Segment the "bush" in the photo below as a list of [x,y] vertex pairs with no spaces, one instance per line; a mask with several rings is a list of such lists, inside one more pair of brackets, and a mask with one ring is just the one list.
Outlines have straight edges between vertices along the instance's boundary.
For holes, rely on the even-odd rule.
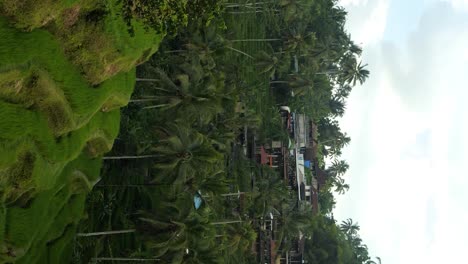
[[132,19],[136,19],[141,20],[148,30],[149,27],[159,33],[166,33],[173,34],[181,28],[187,26],[187,24],[201,21],[204,23],[208,23],[214,18],[215,14],[219,13],[221,9],[221,0],[123,0],[123,14],[129,30],[133,35],[134,29],[131,23]]

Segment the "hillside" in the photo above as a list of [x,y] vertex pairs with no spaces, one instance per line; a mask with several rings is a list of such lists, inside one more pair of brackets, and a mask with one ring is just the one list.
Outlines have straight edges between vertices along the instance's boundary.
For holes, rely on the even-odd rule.
[[84,203],[87,194],[98,179],[102,162],[100,157],[111,149],[119,130],[120,117],[119,108],[127,104],[134,87],[135,79],[135,66],[144,61],[157,50],[163,35],[144,30],[138,22],[133,23],[136,30],[134,38],[129,35],[116,1],[64,1],[59,4],[54,1],[1,1],[0,37],[0,171],[2,202],[0,224],[1,262],[34,263],[66,263],[71,254],[70,247],[77,224],[84,215]]

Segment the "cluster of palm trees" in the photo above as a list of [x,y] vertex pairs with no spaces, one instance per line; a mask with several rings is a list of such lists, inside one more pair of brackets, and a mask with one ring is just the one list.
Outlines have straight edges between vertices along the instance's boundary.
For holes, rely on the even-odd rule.
[[327,172],[331,181],[331,184],[335,187],[334,191],[339,194],[343,194],[348,190],[350,186],[349,185],[345,183],[344,179],[342,177],[347,171],[349,167],[349,164],[344,160],[334,160],[331,165],[327,168],[326,172]]
[[[253,39],[235,40],[236,42],[261,41],[266,43],[270,50],[261,52],[255,56],[256,65],[260,73],[267,74],[270,79],[269,85],[274,91],[278,89],[287,89],[289,93],[288,103],[294,111],[304,113],[313,119],[318,126],[319,135],[317,140],[322,155],[334,161],[324,170],[328,176],[328,186],[320,192],[325,193],[333,191],[339,194],[345,193],[350,187],[343,178],[349,167],[346,161],[340,159],[341,151],[351,140],[346,133],[342,132],[336,118],[343,116],[346,108],[345,102],[353,87],[358,84],[362,85],[369,76],[369,70],[365,69],[368,65],[359,60],[363,50],[351,40],[349,35],[343,30],[346,14],[344,9],[333,5],[330,1],[285,0],[270,5],[270,9],[280,10],[277,14],[283,21],[285,26],[281,27],[277,31],[273,30],[263,39]],[[359,228],[351,224],[350,228],[345,231],[354,251],[356,263],[373,263],[368,256],[367,248],[357,234]],[[322,4],[322,8],[329,5],[326,12],[314,13],[317,7]],[[254,6],[255,10],[260,10],[264,12],[267,7]]]
[[[287,103],[296,111],[305,113],[319,125],[319,136],[318,140],[323,155],[336,160],[341,154],[341,150],[350,142],[350,138],[342,132],[336,119],[344,114],[346,106],[345,102],[353,87],[358,83],[362,85],[369,76],[369,71],[360,59],[363,50],[352,41],[350,37],[343,29],[346,13],[342,8],[331,5],[326,1],[284,0],[277,3],[270,3],[270,8],[281,11],[276,15],[281,23],[280,29],[272,30],[264,39],[237,39],[230,42],[265,42],[269,47],[269,51],[262,51],[254,55],[256,65],[260,73],[267,74],[271,80],[269,84],[272,89],[288,89],[290,96]],[[335,161],[328,170],[331,179],[331,183],[337,193],[342,194],[350,188],[342,177],[349,166],[343,161]],[[327,12],[315,13],[316,8],[328,6]],[[229,8],[251,8],[252,6],[242,6],[229,4]],[[259,10],[259,4],[252,7]],[[268,8],[262,5],[262,10]]]
[[[340,229],[344,234],[346,239],[354,250],[352,251],[356,254],[356,258],[362,263],[369,264],[378,264],[369,257],[368,249],[367,246],[362,243],[362,239],[359,236],[358,231],[360,230],[360,226],[356,223],[350,218],[346,219],[339,225]],[[380,257],[375,257],[379,264],[381,263]]]
[[[237,102],[256,103],[240,73],[241,65],[226,60],[226,54],[235,54],[256,67],[261,75],[265,75],[270,79],[264,84],[273,95],[281,89],[289,91],[284,99],[295,111],[305,113],[318,123],[320,152],[336,160],[325,170],[336,193],[344,193],[349,187],[342,177],[349,167],[346,162],[338,159],[344,146],[349,143],[349,137],[341,131],[335,118],[343,115],[347,98],[353,86],[366,80],[369,72],[359,59],[361,50],[344,30],[345,12],[330,0],[283,0],[252,3],[224,3],[226,15],[242,16],[244,12],[268,16],[275,24],[264,38],[237,39],[221,30],[218,23],[206,24],[193,23],[163,43],[159,52],[146,63],[139,67],[136,88],[129,105],[123,112],[121,132],[112,153],[104,157],[106,161],[103,178],[94,192],[104,204],[112,202],[113,210],[100,210],[91,206],[88,212],[91,216],[88,225],[83,225],[77,241],[95,238],[101,245],[92,257],[95,261],[144,260],[163,263],[250,263],[252,255],[251,248],[257,236],[255,223],[266,215],[272,214],[281,223],[280,242],[286,251],[292,239],[300,234],[313,237],[312,228],[314,221],[310,205],[297,202],[297,198],[278,176],[266,168],[254,168],[259,172],[251,190],[242,190],[242,196],[247,200],[244,210],[231,204],[241,204],[241,199],[229,194],[240,189],[240,184],[233,178],[228,166],[236,139],[241,129],[248,127],[258,131],[274,119],[264,120],[252,109],[239,113],[235,111]],[[247,43],[263,43],[267,48],[252,54],[242,48]],[[194,196],[203,201],[201,207],[194,205]]]
[[[127,203],[119,204],[115,210],[126,211],[115,219],[108,215],[110,221],[116,222],[111,226],[90,225],[79,233],[78,237],[106,236],[112,252],[107,249],[92,258],[96,261],[157,260],[161,263],[225,263],[228,254],[247,255],[257,236],[248,217],[230,213],[230,208],[219,209],[231,195],[225,194],[237,185],[233,180],[227,178],[226,158],[240,128],[246,125],[255,125],[251,117],[233,111],[239,94],[231,83],[225,81],[224,73],[215,67],[211,48],[192,43],[185,45],[187,49],[176,52],[164,52],[164,57],[156,58],[143,66],[138,70],[137,88],[123,117],[122,132],[112,153],[103,158],[110,168],[121,167],[125,171],[146,171],[144,176],[130,176],[123,182],[115,182],[114,175],[102,180],[96,192],[111,193]],[[124,249],[117,241],[134,240],[130,246],[126,244]],[[202,206],[193,204],[196,196],[202,199]],[[172,62],[165,65],[165,59]],[[101,227],[107,230],[94,230]]]
[[[350,37],[343,29],[346,13],[342,8],[335,6],[330,7],[328,1],[287,0],[269,4],[270,8],[281,11],[276,15],[284,26],[276,30],[272,29],[265,39],[237,39],[230,42],[265,42],[269,47],[269,51],[262,51],[255,55],[255,63],[260,73],[267,74],[271,80],[269,84],[272,89],[287,89],[290,96],[287,103],[296,111],[305,113],[319,125],[319,136],[318,141],[323,155],[336,160],[341,154],[341,150],[350,142],[350,138],[340,129],[337,118],[343,116],[346,108],[345,102],[353,87],[358,83],[362,85],[369,76],[369,71],[360,59],[363,50],[352,41]],[[343,166],[346,161],[335,161],[328,170],[332,185],[337,193],[342,194],[350,188],[342,177],[349,166]],[[319,5],[328,7],[327,12],[313,13]],[[228,8],[251,8],[251,5],[234,5],[230,4]],[[259,9],[259,5],[255,4],[252,8]],[[340,163],[341,170],[335,170]],[[269,8],[264,5],[261,10]]]

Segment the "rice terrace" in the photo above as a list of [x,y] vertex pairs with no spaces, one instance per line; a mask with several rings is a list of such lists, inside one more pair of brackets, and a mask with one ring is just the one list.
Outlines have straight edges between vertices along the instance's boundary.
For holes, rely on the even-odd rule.
[[334,219],[335,196],[345,193],[350,188],[343,177],[350,165],[341,157],[342,150],[351,140],[337,120],[345,113],[347,99],[353,88],[365,82],[369,75],[368,67],[361,59],[362,49],[345,29],[347,11],[334,0],[0,0],[0,263],[202,263],[322,263],[365,264],[380,263],[380,258],[373,256],[359,235],[359,225],[351,219],[342,222]]

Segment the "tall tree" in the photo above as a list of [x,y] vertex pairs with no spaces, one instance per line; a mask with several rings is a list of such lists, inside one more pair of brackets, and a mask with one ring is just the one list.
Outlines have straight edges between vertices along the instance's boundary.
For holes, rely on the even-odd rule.
[[345,60],[343,64],[343,66],[342,73],[340,77],[341,81],[346,82],[344,83],[352,84],[354,87],[356,84],[356,82],[358,82],[362,85],[368,77],[370,72],[366,69],[365,68],[368,64],[362,65],[360,60],[359,63],[355,57],[348,56]]
[[348,237],[353,237],[357,235],[357,233],[360,229],[359,225],[356,222],[355,224],[351,218],[346,219],[348,220],[342,221],[340,228]]
[[332,174],[332,177],[337,177],[345,174],[349,168],[349,164],[344,160],[334,160],[329,168],[327,169],[330,174]]
[[278,71],[283,72],[289,67],[290,63],[290,57],[289,53],[283,53],[277,56],[276,54],[269,54],[264,51],[260,51],[256,56],[256,65],[260,73],[267,73],[270,78],[273,78]]
[[330,99],[329,104],[330,109],[332,117],[341,117],[344,115],[346,107],[343,99],[335,96],[334,96]]
[[335,187],[335,192],[337,192],[339,194],[343,194],[349,189],[349,185],[345,183],[344,179],[340,178],[333,180],[333,183]]
[[[165,139],[161,140],[157,146],[153,148],[154,152],[160,155],[158,162],[155,167],[160,169],[160,173],[158,181],[161,180],[165,183],[169,176],[171,183],[184,182],[191,180],[195,176],[192,172],[199,171],[203,171],[212,168],[217,162],[222,161],[223,155],[215,150],[209,139],[196,131],[189,128],[184,125],[172,125],[171,131],[173,135]],[[161,179],[162,176],[166,179]]]
[[319,141],[322,145],[323,149],[322,150],[325,155],[330,156],[334,156],[336,157],[341,155],[341,149],[349,143],[350,139],[347,134],[342,132],[338,122],[339,121],[328,118],[321,118],[318,123]]

